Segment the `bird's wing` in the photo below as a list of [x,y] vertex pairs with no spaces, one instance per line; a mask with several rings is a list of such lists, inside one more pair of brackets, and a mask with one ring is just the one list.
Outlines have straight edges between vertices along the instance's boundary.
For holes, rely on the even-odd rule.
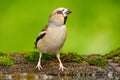
[[37,42],[44,37],[47,31],[48,26],[47,26],[43,29],[41,30],[43,31],[41,31],[36,39],[35,44],[35,48],[37,48]]

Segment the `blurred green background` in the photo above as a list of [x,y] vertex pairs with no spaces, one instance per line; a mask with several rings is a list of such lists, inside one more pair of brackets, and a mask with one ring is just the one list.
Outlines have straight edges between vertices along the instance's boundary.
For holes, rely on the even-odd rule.
[[104,54],[110,51],[119,47],[120,47],[120,0],[0,0],[0,51],[15,52],[34,50],[34,43],[36,39],[37,36],[41,30],[48,22],[48,18],[51,12],[55,9],[59,7],[63,7],[71,9],[73,12],[68,18],[67,22],[67,26],[68,32],[67,39],[64,46],[62,50],[64,52],[76,52],[82,54],[88,54],[95,53]]

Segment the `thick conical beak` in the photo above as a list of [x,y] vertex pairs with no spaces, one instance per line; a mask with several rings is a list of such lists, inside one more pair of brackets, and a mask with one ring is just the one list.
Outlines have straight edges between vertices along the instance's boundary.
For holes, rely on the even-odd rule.
[[68,14],[72,13],[72,11],[68,9],[66,12]]

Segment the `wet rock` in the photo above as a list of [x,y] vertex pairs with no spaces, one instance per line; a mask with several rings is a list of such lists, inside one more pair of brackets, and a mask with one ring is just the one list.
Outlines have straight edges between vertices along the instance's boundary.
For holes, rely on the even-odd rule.
[[120,67],[118,63],[109,63],[109,64],[112,68],[113,70],[119,74],[120,74]]

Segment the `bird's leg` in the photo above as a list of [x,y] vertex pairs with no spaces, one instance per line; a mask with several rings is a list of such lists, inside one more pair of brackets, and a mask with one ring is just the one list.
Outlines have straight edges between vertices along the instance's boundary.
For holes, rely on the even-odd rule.
[[68,69],[64,67],[60,59],[60,54],[58,53],[57,52],[56,56],[59,62],[59,70],[63,70],[62,71],[65,69]]
[[37,68],[39,69],[37,70],[41,70],[42,69],[41,62],[42,52],[39,53],[39,58],[38,63],[36,67]]

